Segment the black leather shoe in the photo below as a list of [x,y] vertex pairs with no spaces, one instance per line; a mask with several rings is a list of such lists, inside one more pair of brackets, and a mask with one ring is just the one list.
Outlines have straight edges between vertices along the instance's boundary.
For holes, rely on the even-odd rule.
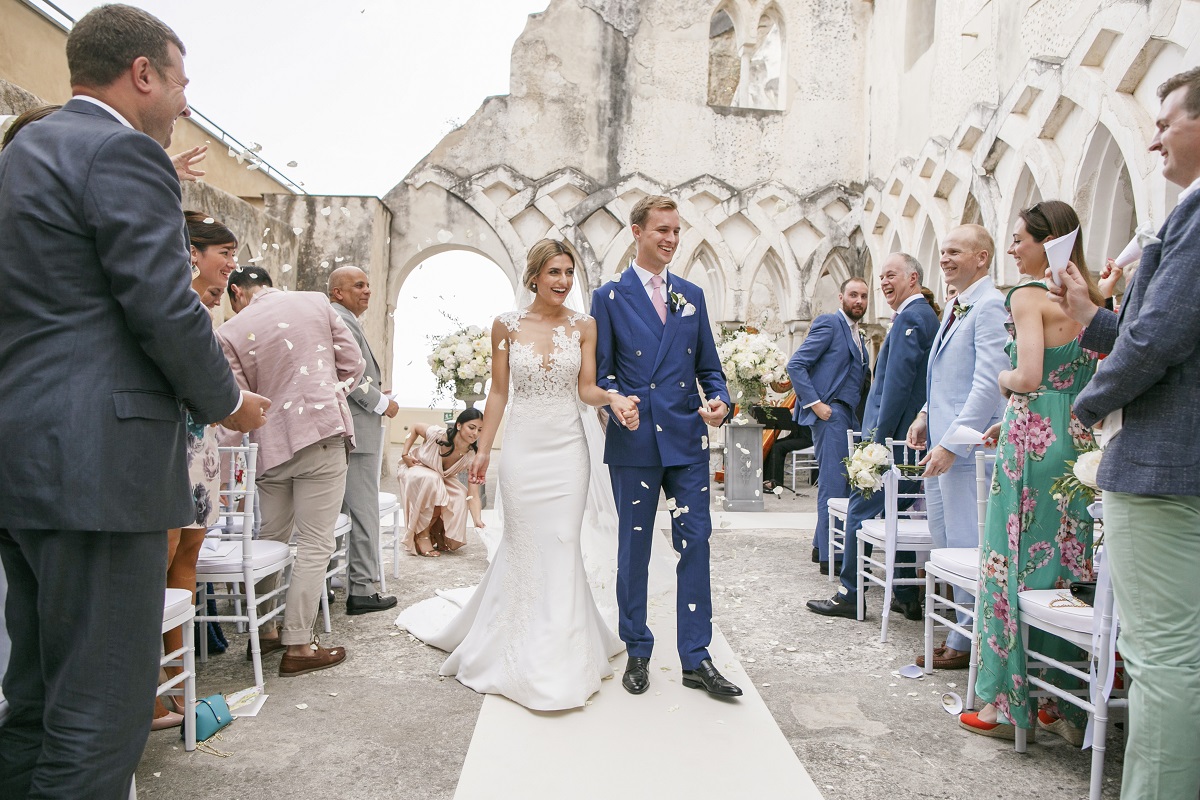
[[723,697],[734,697],[742,695],[742,690],[734,684],[723,677],[717,670],[710,659],[703,659],[695,670],[684,670],[682,681],[684,687],[702,689],[713,695]]
[[[821,575],[829,575],[829,561],[820,562],[820,567],[819,569]],[[835,574],[840,574],[842,567],[842,561],[834,561],[834,568]]]
[[891,612],[901,613],[907,619],[913,621],[923,621],[924,615],[921,604],[919,600],[903,601],[893,598],[890,607]]
[[629,657],[624,675],[622,679],[622,684],[629,693],[637,695],[645,692],[649,685],[649,672],[648,668],[650,659],[641,657]]
[[811,559],[813,563],[820,563],[821,561],[819,550],[817,547],[813,547]]
[[397,599],[391,596],[385,597],[377,592],[373,595],[361,596],[348,595],[346,602],[346,615],[358,615],[390,609],[397,605]]
[[838,593],[828,600],[817,600],[809,601],[805,604],[810,611],[824,616],[839,617],[850,619],[857,619],[856,601]]

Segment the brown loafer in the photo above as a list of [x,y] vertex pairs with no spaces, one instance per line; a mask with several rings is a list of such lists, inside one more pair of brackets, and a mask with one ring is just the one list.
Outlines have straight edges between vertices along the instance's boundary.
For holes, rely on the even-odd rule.
[[[277,638],[260,638],[260,657],[264,658],[269,655],[281,651],[286,650],[286,646],[282,644],[281,639]],[[246,653],[246,661],[252,661],[252,643],[248,641]]]
[[[965,669],[969,667],[970,661],[970,651],[963,652],[953,656],[944,655],[950,649],[944,646],[934,648],[933,669]],[[915,663],[918,667],[924,668],[925,664],[924,654],[916,656]]]
[[312,655],[304,656],[293,656],[285,653],[281,661],[279,672],[279,677],[294,677],[329,668],[341,663],[346,657],[346,651],[344,647],[325,648],[318,645],[312,645]]

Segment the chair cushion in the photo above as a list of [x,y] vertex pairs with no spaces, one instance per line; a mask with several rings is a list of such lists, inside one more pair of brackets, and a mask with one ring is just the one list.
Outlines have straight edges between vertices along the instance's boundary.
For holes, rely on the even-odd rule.
[[1019,612],[1023,621],[1039,620],[1066,630],[1090,635],[1092,630],[1094,609],[1090,606],[1074,604],[1069,589],[1050,589],[1048,590],[1027,590],[1018,593]]
[[194,593],[183,589],[166,588],[163,621],[169,620],[191,608],[194,608]]
[[979,563],[980,553],[979,548],[937,548],[930,551],[929,562],[935,567],[958,576],[970,579],[977,579],[979,572]]
[[383,492],[379,492],[378,497],[378,505],[380,513],[388,512],[394,509],[398,503],[398,498],[396,494]]
[[[932,542],[927,520],[923,519],[899,519],[897,523],[897,546],[903,549],[930,549]],[[858,534],[860,539],[876,546],[881,546],[885,538],[885,521],[881,519],[864,520]]]
[[[290,547],[285,543],[263,540],[250,541],[252,568],[258,569],[286,561],[290,555]],[[202,549],[197,565],[197,573],[216,573],[235,572],[241,570],[242,552],[240,547],[234,549],[232,553],[225,556],[213,555],[207,557]]]
[[848,513],[848,508],[849,498],[830,498],[827,502],[827,507],[830,514],[834,514],[839,516],[839,518],[844,519]]

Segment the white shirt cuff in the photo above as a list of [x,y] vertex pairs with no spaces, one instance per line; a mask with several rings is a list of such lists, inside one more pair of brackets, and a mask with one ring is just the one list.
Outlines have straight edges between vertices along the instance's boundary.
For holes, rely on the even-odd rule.
[[807,409],[812,407],[822,402],[823,401],[817,400],[807,404],[802,407],[806,409]]
[[374,410],[375,415],[383,415],[389,406],[391,399],[385,394],[381,394],[381,397]]
[[237,403],[232,411],[226,416],[231,416],[239,411],[243,404],[244,400],[244,394],[240,391],[239,391]]

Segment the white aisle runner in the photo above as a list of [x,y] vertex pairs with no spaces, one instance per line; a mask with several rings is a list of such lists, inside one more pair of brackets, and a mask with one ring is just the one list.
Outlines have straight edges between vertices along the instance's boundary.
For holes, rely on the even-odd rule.
[[[674,593],[650,602],[649,623],[657,640],[649,690],[639,697],[628,694],[619,683],[626,659],[624,652],[613,660],[614,674],[583,709],[561,712],[532,712],[504,698],[490,695],[485,698],[458,784],[454,800],[564,800],[610,800],[615,797],[662,800],[709,798],[821,799],[821,795],[805,771],[720,631],[716,629],[710,651],[717,668],[745,691],[740,699],[724,701],[683,686],[675,646]],[[736,527],[756,527],[761,515],[714,515],[714,528],[721,517],[731,519]],[[669,553],[668,546],[654,550]]]

